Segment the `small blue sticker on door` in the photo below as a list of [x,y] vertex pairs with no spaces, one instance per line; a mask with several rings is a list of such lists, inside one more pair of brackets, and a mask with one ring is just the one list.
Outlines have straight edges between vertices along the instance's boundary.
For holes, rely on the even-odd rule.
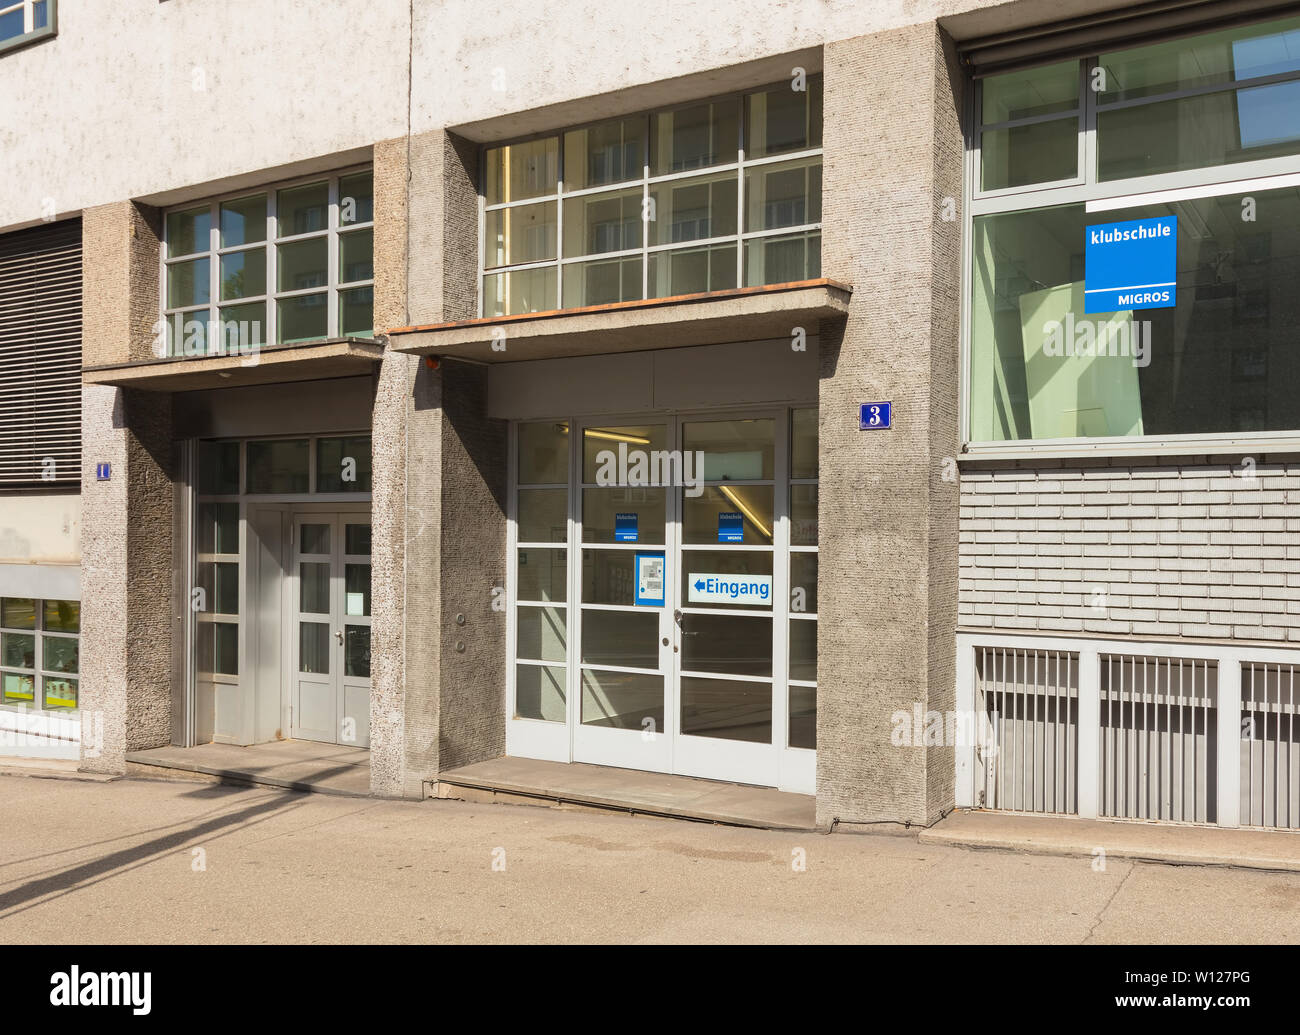
[[615,513],[615,528],[614,537],[616,542],[638,542],[638,514],[634,512],[628,513]]
[[892,404],[888,401],[880,401],[860,404],[859,429],[866,430],[889,429],[891,425],[892,413]]
[[718,543],[743,543],[743,515],[738,512],[720,512],[718,516]]

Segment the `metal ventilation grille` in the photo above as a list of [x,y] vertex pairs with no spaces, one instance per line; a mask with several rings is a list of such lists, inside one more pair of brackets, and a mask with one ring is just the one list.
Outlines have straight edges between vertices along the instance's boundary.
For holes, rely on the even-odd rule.
[[1078,655],[1064,651],[981,647],[976,649],[976,713],[983,725],[977,756],[981,754],[983,803],[987,808],[1037,812],[1077,813],[1078,729]]
[[1216,822],[1217,707],[1217,662],[1197,659],[1163,658],[1102,654],[1100,660],[1101,816],[1208,823]]
[[1242,661],[1242,721],[1240,822],[1246,825],[1296,829],[1300,826],[1300,727],[1296,720],[1300,705],[1300,680],[1295,665]]
[[81,220],[75,219],[0,236],[0,488],[80,484],[81,451],[81,373],[82,285]]

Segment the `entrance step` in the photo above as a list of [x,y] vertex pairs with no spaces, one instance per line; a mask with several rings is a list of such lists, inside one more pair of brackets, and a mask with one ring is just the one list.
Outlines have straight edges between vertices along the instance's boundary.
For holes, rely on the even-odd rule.
[[815,797],[766,788],[578,763],[560,763],[512,757],[503,757],[439,773],[435,793],[437,797],[520,804],[584,807],[720,824],[778,830],[815,831]]
[[127,753],[128,774],[140,776],[176,776],[182,774],[215,779],[222,782],[264,786],[296,791],[362,797],[370,796],[370,759],[368,750],[354,747],[288,740],[249,746],[209,744],[188,748],[171,746]]

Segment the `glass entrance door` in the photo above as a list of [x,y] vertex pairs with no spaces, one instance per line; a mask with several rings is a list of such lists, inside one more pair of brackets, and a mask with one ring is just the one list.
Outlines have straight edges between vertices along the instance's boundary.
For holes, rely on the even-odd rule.
[[367,748],[369,744],[370,679],[371,528],[368,515],[304,513],[294,515],[293,554],[294,631],[290,637],[293,675],[291,735],[295,738]]

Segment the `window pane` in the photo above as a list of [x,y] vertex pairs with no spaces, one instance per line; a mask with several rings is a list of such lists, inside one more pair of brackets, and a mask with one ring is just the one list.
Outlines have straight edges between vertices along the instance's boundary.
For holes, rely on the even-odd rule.
[[618,260],[599,260],[565,265],[563,287],[565,308],[607,304],[642,299],[642,259],[637,257]]
[[818,410],[814,408],[797,408],[792,410],[791,417],[790,476],[797,479],[818,478],[818,457],[819,453],[818,436]]
[[339,303],[340,334],[344,336],[361,337],[372,337],[374,332],[373,322],[373,286],[346,289],[339,292]]
[[264,247],[222,255],[220,259],[220,284],[221,300],[228,300],[266,294],[266,255]]
[[30,630],[35,628],[35,600],[25,598],[4,598],[0,603],[0,626],[10,629]]
[[1133,99],[1202,86],[1300,70],[1300,18],[1294,18],[1245,26],[1102,55],[1099,62],[1104,72],[1104,88],[1098,95],[1099,103]]
[[768,683],[687,677],[681,678],[681,733],[689,735],[770,744],[772,736],[772,685]]
[[643,197],[641,187],[636,189],[570,198],[564,200],[564,257],[574,257],[633,249],[641,247]]
[[813,75],[806,78],[804,90],[795,90],[793,79],[763,92],[752,94],[746,97],[747,116],[745,142],[746,158],[758,158],[795,151],[822,147],[822,75]]
[[339,242],[339,282],[344,283],[373,279],[373,232],[370,228],[340,235]]
[[984,131],[981,135],[981,184],[983,191],[1070,179],[1078,174],[1077,148],[1079,125],[1077,117],[1071,116],[1065,119]]
[[640,117],[613,121],[565,133],[564,173],[566,190],[575,190],[642,178],[644,161],[642,149],[646,121]]
[[[1292,302],[1300,259],[1300,195],[1295,188],[1252,192],[1257,220],[1242,220],[1244,195],[1198,199],[1088,215],[1082,205],[983,217],[975,222],[971,344],[971,437],[975,441],[1293,430],[1300,426],[1300,397],[1295,392],[1295,342],[1300,331],[1300,316]],[[1088,315],[1084,303],[1084,248],[1088,227],[1137,219],[1177,216],[1176,306]]]
[[670,244],[733,235],[737,232],[737,178],[734,172],[720,175],[657,184],[651,187],[653,225],[649,230],[651,244]]
[[583,542],[592,543],[635,543],[640,545],[663,546],[665,539],[665,490],[661,488],[616,487],[584,489],[582,495]]
[[204,304],[210,301],[210,258],[205,258],[176,263],[167,267],[168,297],[167,308],[178,308]]
[[733,243],[700,248],[691,248],[653,253],[649,258],[648,297],[668,297],[736,288],[736,247]]
[[558,161],[559,145],[557,136],[487,150],[485,157],[486,172],[485,179],[487,205],[512,201],[556,192],[558,184]]
[[699,498],[683,497],[683,541],[689,544],[716,544],[729,541],[734,519],[721,516],[740,514],[741,543],[751,545],[773,545],[773,487],[747,485],[707,487]]
[[816,687],[793,686],[789,686],[789,747],[812,749],[816,749]]
[[197,644],[196,668],[200,673],[238,676],[238,624],[231,622],[209,622],[199,624],[196,632]]
[[42,667],[44,671],[74,674],[78,672],[78,639],[74,637],[50,636],[43,636],[41,640],[42,646]]
[[657,610],[629,611],[596,610],[584,608],[582,612],[582,637],[581,656],[584,664],[611,665],[623,667],[657,669],[659,665],[659,632],[660,614]]
[[299,553],[306,555],[327,555],[331,553],[331,525],[323,523],[303,523],[300,527],[300,542]]
[[567,536],[568,492],[564,489],[521,489],[518,493],[517,535],[519,542],[566,542]]
[[345,226],[356,223],[364,223],[373,221],[373,175],[370,171],[340,178],[339,186],[340,225]]
[[75,709],[78,705],[78,681],[74,679],[67,679],[46,677],[43,682],[44,692],[44,708],[49,709]]
[[328,226],[328,183],[320,183],[280,190],[277,195],[278,237],[288,237],[306,233],[326,230]]
[[168,325],[170,355],[177,356],[206,354],[208,346],[208,324],[210,312],[207,308],[184,313],[179,313],[169,318]]
[[327,282],[328,240],[325,236],[280,246],[277,253],[278,273],[278,290],[291,291],[324,286]]
[[200,504],[196,523],[197,551],[202,554],[216,554],[239,555],[239,503],[210,503]]
[[235,494],[239,492],[239,455],[240,447],[238,442],[223,442],[201,441],[199,445],[199,493],[204,494]]
[[265,301],[238,306],[222,307],[219,311],[220,324],[217,330],[227,355],[235,351],[247,352],[251,346],[265,344],[267,327]]
[[266,241],[267,198],[264,194],[224,203],[220,206],[220,223],[222,247],[230,247]]
[[693,421],[684,424],[683,440],[685,450],[703,452],[703,477],[707,481],[768,480],[774,478],[774,421],[769,418],[743,420]]
[[636,585],[635,567],[637,551],[627,550],[589,550],[582,551],[582,600],[586,603],[631,606],[635,605]]
[[814,552],[798,552],[790,554],[790,584],[791,598],[790,609],[792,613],[800,613],[815,614],[817,610],[817,588],[818,554]]
[[746,198],[747,204],[746,231],[761,231],[821,222],[822,161],[818,158],[801,160],[793,163],[756,167],[746,173]]
[[517,606],[517,656],[522,659],[563,663],[566,659],[567,639],[565,611],[561,608],[545,607]]
[[682,638],[682,668],[688,671],[757,676],[772,676],[772,618],[759,615],[689,614],[683,617],[682,627],[686,634]]
[[36,666],[36,639],[34,634],[8,633],[0,634],[0,664],[6,667],[33,670]]
[[541,422],[520,425],[518,429],[518,483],[523,484],[558,484],[567,482],[570,439],[568,422]]
[[1080,64],[1076,59],[1055,64],[984,78],[981,82],[982,101],[981,106],[983,125],[1078,109]]
[[485,212],[485,246],[484,263],[487,268],[541,261],[556,258],[556,202],[539,203]]
[[564,602],[567,598],[567,551],[563,549],[546,549],[530,547],[517,550],[517,599],[524,601]]
[[790,485],[791,507],[791,544],[814,546],[818,544],[818,486],[814,484]]
[[516,667],[515,717],[557,722],[566,722],[566,668],[562,666],[521,665]]
[[738,161],[738,137],[739,103],[733,99],[681,108],[674,111],[658,113],[651,116],[651,175],[660,175]]
[[[666,425],[653,425],[589,427],[583,430],[583,482],[607,485],[659,485],[664,481],[662,469],[658,472],[659,478],[649,467],[650,454],[666,449]],[[625,449],[627,460],[624,470],[619,470],[620,449]],[[637,466],[638,460],[644,461],[644,466]]]
[[791,620],[789,624],[789,679],[815,682],[817,678],[817,620]]
[[3,704],[31,704],[35,702],[35,676],[16,673],[5,672],[0,674],[0,679],[3,685]]
[[0,41],[8,40],[22,36],[25,32],[24,11],[20,8],[0,16]]
[[48,631],[71,633],[79,633],[80,602],[73,600],[44,600],[43,605],[43,627]]
[[371,655],[370,649],[371,637],[371,630],[370,626],[345,625],[344,675],[351,677],[369,678]]
[[320,438],[317,443],[317,492],[371,492],[372,474],[371,436],[352,436],[335,438]]
[[557,308],[557,272],[554,266],[490,275],[483,277],[484,316],[497,316],[551,310]]
[[1097,113],[1098,177],[1103,181],[1128,177],[1223,165],[1300,153],[1300,81],[1211,94]]
[[791,236],[768,237],[747,241],[745,245],[745,282],[747,286],[787,283],[819,278],[821,274],[820,252],[821,234],[815,231]]
[[328,307],[326,293],[281,298],[278,302],[279,340],[285,343],[326,338],[328,331]]
[[369,523],[361,524],[345,523],[345,532],[344,553],[354,556],[367,556],[371,555],[372,535],[372,527]]
[[203,590],[202,607],[195,606],[199,613],[235,615],[239,614],[238,583],[239,564],[233,562],[202,562],[197,565],[196,585]]
[[307,674],[319,674],[326,675],[330,673],[330,629],[328,623],[299,621],[299,672]]
[[299,563],[299,610],[303,613],[328,615],[330,611],[330,577],[331,565],[327,562],[313,562],[305,561]]
[[665,733],[664,708],[665,684],[664,677],[658,674],[630,673],[583,669],[582,676],[581,722],[585,725],[619,729],[637,730],[648,733]]
[[309,448],[307,439],[294,440],[252,441],[247,444],[247,493],[306,493],[309,489]]
[[208,205],[199,208],[178,212],[169,213],[166,218],[166,229],[168,245],[168,256],[173,257],[208,251],[210,246],[211,213]]

